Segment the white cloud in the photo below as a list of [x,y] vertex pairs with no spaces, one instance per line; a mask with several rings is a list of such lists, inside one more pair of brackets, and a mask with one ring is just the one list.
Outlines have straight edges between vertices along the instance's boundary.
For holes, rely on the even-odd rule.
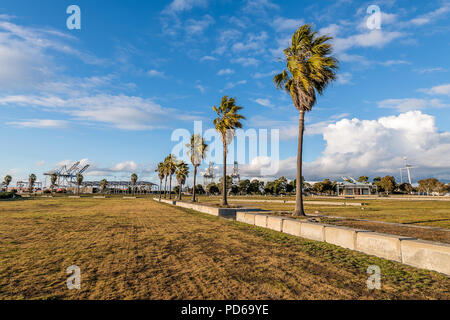
[[233,74],[236,72],[233,70],[228,68],[226,69],[222,69],[218,71],[217,75],[221,76],[222,75],[228,75]]
[[218,59],[212,56],[204,56],[199,60],[202,61],[217,61]]
[[254,79],[258,79],[266,77],[273,76],[278,73],[280,72],[276,70],[274,70],[269,72],[263,73],[257,72],[252,75],[252,76]]
[[410,21],[411,24],[419,26],[427,24],[433,22],[450,12],[450,4],[446,3],[441,7],[433,11],[423,15],[417,17],[411,20]]
[[427,99],[407,98],[404,99],[388,99],[378,102],[378,107],[383,108],[387,108],[396,109],[401,112],[413,110],[417,110],[421,109],[437,107],[438,108],[447,106],[438,99],[433,99],[429,100]]
[[279,9],[279,6],[273,3],[269,0],[247,0],[247,2],[243,9],[245,13],[254,15],[259,16],[266,15],[268,10],[275,10]]
[[150,70],[146,73],[151,77],[159,77],[164,78],[166,77],[164,73],[164,72],[156,70],[152,70],[154,69]]
[[445,84],[441,85],[435,86],[429,89],[420,89],[420,91],[424,92],[431,95],[450,95],[450,84]]
[[186,25],[186,32],[191,35],[196,35],[201,34],[211,25],[215,22],[214,18],[209,15],[205,15],[203,18],[198,20],[192,19],[187,20]]
[[[377,120],[343,119],[328,125],[322,129],[324,139],[326,146],[321,156],[316,161],[304,163],[304,174],[307,179],[339,178],[343,175],[357,176],[362,175],[376,176],[388,174],[398,176],[398,170],[403,164],[402,157],[407,156],[409,162],[416,167],[412,171],[413,180],[416,181],[420,178],[432,176],[441,179],[450,179],[450,132],[440,132],[436,126],[434,117],[418,111],[410,111],[396,116],[382,117]],[[277,176],[283,175],[291,178],[295,177],[296,169],[296,157],[291,157],[280,161],[280,169]],[[256,171],[259,167],[255,165],[252,170]]]
[[386,61],[378,63],[384,66],[401,65],[407,65],[411,64],[410,62],[403,60],[388,60]]
[[337,35],[341,30],[341,26],[340,26],[336,24],[330,24],[329,26],[319,29],[319,34],[323,35],[327,35],[332,37],[336,37]]
[[444,72],[447,70],[441,67],[431,67],[429,68],[424,68],[416,70],[419,74],[424,74],[438,72]]
[[304,24],[304,19],[292,19],[281,17],[276,17],[273,21],[272,23],[272,27],[278,32],[283,31],[293,31],[297,30],[300,26]]
[[173,14],[191,10],[192,8],[197,7],[204,7],[208,4],[206,0],[173,0],[163,11],[163,13]]
[[352,76],[353,75],[348,72],[342,72],[344,73],[339,73],[337,77],[337,83],[342,85],[345,84],[350,84],[351,82]]
[[204,93],[206,90],[206,88],[200,84],[197,84],[195,87],[202,93]]
[[25,128],[66,128],[69,122],[62,120],[38,119],[31,119],[29,120],[23,120],[19,121],[7,122],[6,124],[14,127]]
[[120,129],[129,130],[144,130],[148,129],[161,128],[163,123],[167,122],[169,116],[172,120],[179,119],[189,120],[193,118],[178,110],[165,108],[149,99],[134,96],[98,94],[100,95],[68,98],[63,98],[56,96],[27,96],[21,95],[0,97],[0,105],[39,107],[45,110],[71,115],[80,121],[87,122],[97,122],[106,124]]
[[364,33],[353,35],[346,38],[335,38],[334,40],[335,50],[338,52],[342,52],[351,48],[356,47],[370,47],[381,48],[388,44],[394,40],[404,35],[401,32],[393,31],[392,32],[380,30],[372,30],[372,31]]
[[244,58],[246,57],[240,57],[242,58],[232,59],[231,62],[234,63],[238,63],[244,66],[254,66],[258,65],[260,61],[254,58],[250,57]]
[[273,107],[273,105],[270,101],[269,99],[257,98],[257,99],[253,100],[257,103],[263,106],[268,107]]
[[238,85],[242,85],[247,83],[247,80],[241,80],[237,82],[228,82],[224,89],[224,90],[233,88]]

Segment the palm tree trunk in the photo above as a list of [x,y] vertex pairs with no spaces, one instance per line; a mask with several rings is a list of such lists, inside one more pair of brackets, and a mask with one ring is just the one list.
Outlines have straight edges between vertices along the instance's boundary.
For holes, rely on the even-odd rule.
[[165,178],[164,194],[164,198],[166,199],[167,191],[167,175]]
[[160,179],[159,194],[159,200],[161,200],[162,192],[161,187],[162,189],[162,179]]
[[182,200],[182,184],[179,184],[179,198],[178,196],[179,200]]
[[302,150],[303,144],[304,122],[304,118],[305,110],[300,110],[299,123],[298,146],[297,165],[296,188],[296,204],[293,216],[305,216],[303,205],[302,184]]
[[[223,159],[223,174],[222,199],[222,205],[228,205],[227,201],[226,186],[226,160],[227,150],[227,146],[224,142]],[[225,141],[224,139],[223,141]]]
[[170,197],[172,196],[171,192],[172,188],[171,190],[172,175],[170,175],[169,190],[169,199],[173,199]]
[[197,170],[197,166],[194,165],[194,170],[193,191],[193,200],[191,201],[196,202],[196,178]]

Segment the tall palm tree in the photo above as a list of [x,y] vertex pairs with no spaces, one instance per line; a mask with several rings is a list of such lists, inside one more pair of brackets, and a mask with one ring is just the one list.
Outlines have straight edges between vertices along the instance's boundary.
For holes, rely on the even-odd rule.
[[158,178],[160,179],[159,192],[159,200],[161,200],[162,192],[162,181],[165,177],[165,171],[164,164],[165,163],[162,162],[158,163],[157,169],[154,171],[158,172]]
[[186,144],[188,148],[187,154],[190,156],[190,159],[194,169],[193,186],[193,196],[192,201],[196,203],[196,176],[198,167],[202,164],[202,160],[206,158],[206,153],[208,146],[205,142],[204,138],[199,134],[193,134],[190,139],[190,143]]
[[133,195],[135,195],[135,186],[138,179],[138,178],[137,174],[133,173],[131,176],[131,180]]
[[223,180],[222,205],[228,205],[227,201],[226,186],[226,166],[227,146],[232,140],[234,136],[234,132],[235,128],[242,128],[241,120],[245,119],[245,117],[238,113],[242,108],[241,106],[237,106],[234,98],[228,98],[228,96],[224,96],[221,101],[219,107],[213,106],[213,110],[216,112],[218,117],[213,121],[215,128],[219,133],[223,144]]
[[291,97],[295,106],[299,111],[299,125],[296,186],[296,206],[293,216],[305,215],[303,206],[301,180],[302,172],[302,156],[304,125],[304,117],[306,112],[311,110],[316,101],[316,94],[322,95],[324,91],[329,83],[335,80],[338,66],[338,62],[335,58],[331,56],[332,50],[332,45],[328,42],[333,37],[325,36],[319,36],[317,32],[313,31],[311,25],[305,24],[294,33],[290,47],[283,50],[286,57],[286,69],[272,79],[278,89],[284,89]]
[[8,187],[12,180],[12,177],[10,175],[6,175],[4,179],[3,184],[5,187],[5,191],[8,191]]
[[56,185],[57,180],[58,176],[57,177],[56,173],[52,173],[50,176],[50,186],[52,193],[54,189],[54,188]]
[[189,174],[189,168],[187,164],[183,161],[181,161],[177,163],[176,168],[176,178],[178,182],[179,186],[179,192],[178,199],[181,200],[182,198],[182,186],[184,185]]
[[101,191],[103,194],[108,184],[108,181],[106,179],[102,179],[100,183],[101,187]]
[[164,181],[164,196],[165,200],[167,196],[167,182],[169,174],[168,171],[168,157],[166,157],[163,162]]
[[172,187],[171,189],[172,177],[176,171],[176,159],[174,155],[173,154],[169,154],[169,156],[167,156],[165,161],[166,163],[166,175],[170,176],[169,177],[169,191],[168,189],[169,195],[169,199],[172,199],[172,195],[171,193]]
[[36,181],[36,179],[37,179],[35,174],[30,174],[28,181],[29,183],[29,192],[31,193],[33,192],[33,188]]
[[79,195],[79,190],[80,186],[82,183],[84,178],[82,174],[78,173],[76,177],[77,189],[77,195]]

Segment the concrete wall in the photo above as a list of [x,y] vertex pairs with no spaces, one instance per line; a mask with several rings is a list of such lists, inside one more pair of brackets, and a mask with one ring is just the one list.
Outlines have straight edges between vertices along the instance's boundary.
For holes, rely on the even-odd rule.
[[371,231],[353,229],[351,228],[336,226],[330,226],[326,225],[324,231],[325,237],[325,241],[329,243],[353,250],[356,250],[357,232],[369,232]]
[[241,222],[245,222],[245,212],[237,212],[236,215],[236,221]]
[[255,214],[251,213],[245,213],[244,220],[245,223],[253,225],[255,224]]
[[282,231],[285,233],[290,234],[296,236],[301,236],[301,223],[300,221],[296,219],[292,219],[286,218],[287,219],[283,219]]
[[268,216],[267,219],[267,228],[277,231],[281,232],[282,230],[283,218],[275,216]]
[[267,220],[268,216],[266,215],[259,214],[255,214],[255,225],[261,227],[267,228]]
[[316,223],[302,222],[301,223],[301,237],[308,239],[319,241],[324,241],[325,239],[324,233],[325,225]]
[[402,262],[415,267],[437,271],[445,274],[450,275],[450,244],[439,243],[421,240],[402,240],[401,242]]
[[356,250],[363,252],[367,254],[374,255],[383,258],[400,262],[402,261],[401,254],[401,240],[411,239],[413,238],[399,236],[395,235],[385,234],[373,232],[357,232]]

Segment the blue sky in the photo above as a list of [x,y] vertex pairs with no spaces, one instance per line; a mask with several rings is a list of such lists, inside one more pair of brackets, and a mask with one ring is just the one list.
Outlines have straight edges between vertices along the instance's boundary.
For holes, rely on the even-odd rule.
[[[312,23],[318,32],[331,35],[340,66],[338,80],[330,86],[307,117],[304,156],[306,177],[311,180],[346,175],[398,175],[404,155],[417,167],[413,173],[414,181],[427,175],[450,181],[450,61],[450,1],[279,1],[259,0],[237,1],[178,0],[170,1],[16,1],[2,1],[0,8],[0,129],[3,151],[0,160],[0,175],[12,174],[15,179],[24,179],[32,172],[39,174],[62,163],[83,159],[92,165],[87,179],[129,177],[131,172],[137,172],[142,179],[155,180],[154,167],[176,145],[170,138],[174,128],[184,128],[193,131],[193,120],[202,120],[205,129],[211,126],[214,113],[211,109],[225,95],[236,97],[246,117],[245,128],[280,129],[280,166],[278,174],[294,177],[298,115],[288,95],[275,89],[271,80],[274,73],[283,69],[282,52],[296,28],[304,23]],[[68,30],[66,7],[76,3],[81,9],[81,30]],[[381,9],[381,29],[367,29],[367,8],[374,3]],[[245,176],[256,176],[261,162],[251,158],[242,168]]]

